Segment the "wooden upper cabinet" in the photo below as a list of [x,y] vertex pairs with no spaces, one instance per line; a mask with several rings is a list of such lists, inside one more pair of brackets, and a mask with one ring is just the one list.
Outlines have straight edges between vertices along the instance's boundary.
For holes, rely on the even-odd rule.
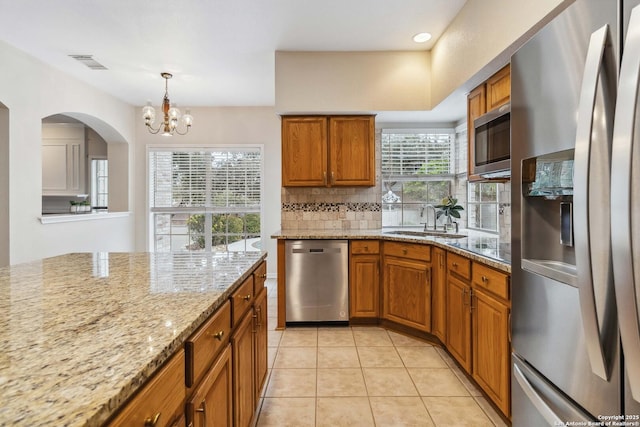
[[486,81],[486,110],[487,112],[497,108],[509,102],[510,100],[510,65],[507,65],[496,73]]
[[294,186],[309,187],[354,186],[375,186],[375,133],[373,116],[283,116],[282,121],[282,185],[286,187]]
[[479,175],[474,174],[475,141],[474,120],[476,119],[486,112],[486,101],[485,86],[483,84],[469,93],[467,100],[467,122],[468,156],[468,177],[469,181],[480,179]]
[[467,97],[467,112],[468,166],[468,181],[475,181],[484,179],[474,172],[475,140],[474,121],[478,117],[507,103],[510,102],[510,64],[507,64],[483,83],[470,92]]
[[329,122],[329,151],[330,155],[329,170],[329,186],[375,186],[375,139],[374,120],[372,116],[346,116],[344,117],[330,117]]
[[324,117],[282,117],[282,186],[325,186],[327,182],[328,147],[327,130],[328,119]]

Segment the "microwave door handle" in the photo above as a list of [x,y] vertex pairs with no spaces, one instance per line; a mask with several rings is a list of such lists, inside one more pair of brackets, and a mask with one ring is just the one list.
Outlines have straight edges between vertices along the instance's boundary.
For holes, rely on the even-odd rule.
[[637,128],[636,120],[640,72],[640,7],[635,7],[632,11],[628,29],[620,71],[619,92],[616,106],[613,142],[613,164],[611,180],[611,207],[616,211],[616,216],[611,218],[613,266],[615,281],[615,291],[619,316],[619,325],[631,393],[634,400],[640,402],[640,328],[639,324],[640,288],[640,266],[634,266],[634,261],[639,255],[638,250],[637,229],[640,224],[633,224],[633,209],[640,209],[639,203],[640,187],[633,188],[633,168],[640,163],[637,141],[638,135],[634,132]]
[[[609,211],[604,200],[609,200],[609,136],[599,138],[594,136],[594,113],[596,109],[598,83],[600,79],[608,76],[602,72],[605,58],[604,53],[608,32],[608,24],[591,34],[585,65],[579,102],[574,161],[574,237],[580,308],[588,355],[592,371],[596,375],[605,380],[609,380],[609,373],[600,326],[607,319],[599,319],[596,303],[596,289],[612,290],[610,260],[610,226]],[[612,315],[615,311],[614,306],[606,308],[604,313]],[[607,110],[605,120],[612,119]],[[592,258],[597,258],[598,262],[592,264]],[[603,150],[602,144],[606,145]]]

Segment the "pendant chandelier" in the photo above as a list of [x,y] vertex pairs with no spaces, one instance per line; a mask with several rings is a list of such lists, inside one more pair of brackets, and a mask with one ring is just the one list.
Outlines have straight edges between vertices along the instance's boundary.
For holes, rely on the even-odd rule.
[[[150,133],[156,134],[162,131],[162,135],[170,136],[176,133],[180,135],[185,135],[189,130],[193,122],[193,118],[190,113],[190,110],[185,110],[185,114],[181,115],[180,111],[177,107],[172,107],[168,95],[168,81],[173,75],[164,71],[161,75],[165,80],[165,92],[162,104],[163,121],[159,124],[157,128],[153,127],[156,115],[155,109],[152,107],[150,101],[142,110],[143,118]],[[182,131],[178,128],[180,121],[184,127]]]

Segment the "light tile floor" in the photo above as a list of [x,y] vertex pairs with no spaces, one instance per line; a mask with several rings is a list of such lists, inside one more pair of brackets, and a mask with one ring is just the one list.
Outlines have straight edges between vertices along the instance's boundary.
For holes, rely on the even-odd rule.
[[257,426],[299,427],[308,426],[502,426],[506,425],[478,390],[459,369],[444,350],[425,342],[377,327],[289,327],[284,331],[275,331],[277,307],[275,279],[267,280],[268,291],[269,329],[268,333],[269,373],[263,395]]

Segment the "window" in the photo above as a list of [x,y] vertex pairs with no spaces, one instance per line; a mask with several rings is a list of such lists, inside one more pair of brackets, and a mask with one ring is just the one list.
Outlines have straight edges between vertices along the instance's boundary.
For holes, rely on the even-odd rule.
[[383,187],[382,208],[382,227],[415,226],[427,221],[427,215],[424,210],[425,205],[438,205],[445,196],[450,195],[454,176],[453,147],[455,134],[453,130],[424,129],[426,130],[384,130],[382,136],[382,183]]
[[90,181],[91,189],[90,195],[91,199],[91,206],[95,208],[108,208],[108,160],[104,159],[91,159],[91,177]]
[[260,216],[262,185],[262,153],[260,148],[224,148],[193,150],[170,150],[157,148],[149,151],[150,229],[152,250],[159,252],[194,251],[245,251],[260,250]]
[[482,183],[469,183],[468,190],[468,226],[469,228],[492,232],[498,232],[499,197],[498,183]]

